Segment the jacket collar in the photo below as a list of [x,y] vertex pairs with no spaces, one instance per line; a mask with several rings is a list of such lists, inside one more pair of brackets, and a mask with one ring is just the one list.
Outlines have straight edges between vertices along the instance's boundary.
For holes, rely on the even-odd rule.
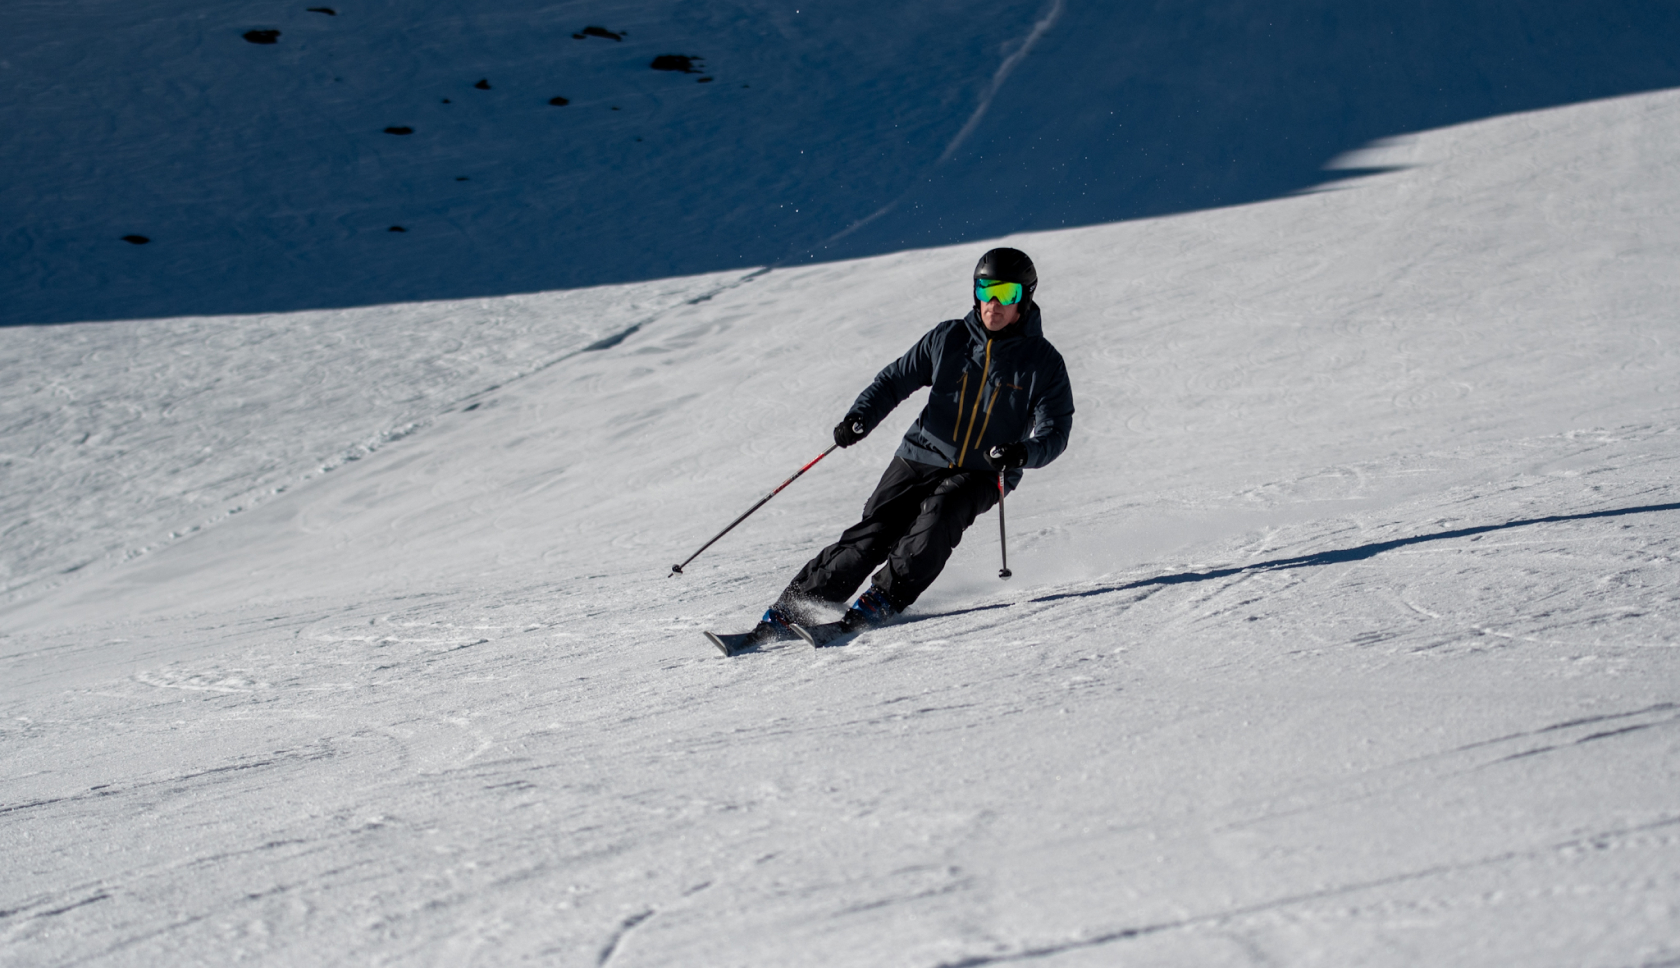
[[[1018,322],[1007,329],[1003,340],[1007,342],[1024,337],[1028,339],[1042,338],[1042,319],[1039,306],[1036,301],[1031,303],[1026,314]],[[983,343],[987,340],[987,331],[980,319],[977,309],[971,309],[964,321],[973,339]]]

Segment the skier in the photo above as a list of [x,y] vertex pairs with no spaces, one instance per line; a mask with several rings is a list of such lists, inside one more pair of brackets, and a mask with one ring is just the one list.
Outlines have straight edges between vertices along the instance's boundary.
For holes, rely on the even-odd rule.
[[1074,407],[1064,359],[1043,336],[1040,310],[1033,297],[1039,279],[1031,259],[1018,249],[998,248],[985,253],[974,268],[974,307],[967,317],[940,322],[899,359],[883,368],[832,432],[840,448],[863,440],[897,405],[921,387],[932,387],[926,404],[865,505],[862,519],[805,564],[747,637],[746,646],[794,637],[793,625],[812,627],[827,608],[844,603],[872,569],[879,567],[869,586],[845,612],[839,632],[857,632],[893,621],[932,584],[970,523],[997,503],[999,472],[1013,491],[1025,468],[1042,468],[1060,455],[1067,445]]

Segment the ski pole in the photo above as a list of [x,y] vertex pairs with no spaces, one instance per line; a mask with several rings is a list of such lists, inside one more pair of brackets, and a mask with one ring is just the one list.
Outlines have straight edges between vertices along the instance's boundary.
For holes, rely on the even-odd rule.
[[1000,536],[1000,548],[1002,556],[1002,566],[999,572],[1000,579],[1007,579],[1011,577],[1012,573],[1007,564],[1007,549],[1004,508],[1005,484],[1005,471],[1001,468],[998,473],[998,501]]
[[801,468],[707,542],[681,563],[672,566],[671,576],[682,574],[685,566],[690,563],[714,543],[756,511],[821,460],[840,446],[837,442]]

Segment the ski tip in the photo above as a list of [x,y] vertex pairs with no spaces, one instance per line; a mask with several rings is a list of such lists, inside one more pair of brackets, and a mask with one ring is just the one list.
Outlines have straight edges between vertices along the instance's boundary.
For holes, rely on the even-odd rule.
[[705,631],[704,634],[708,641],[714,646],[726,657],[731,657],[735,654],[725,642],[717,635],[709,631]]

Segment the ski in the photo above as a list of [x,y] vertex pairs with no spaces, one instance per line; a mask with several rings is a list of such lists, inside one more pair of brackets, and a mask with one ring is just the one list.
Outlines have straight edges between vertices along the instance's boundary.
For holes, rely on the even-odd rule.
[[732,657],[751,651],[768,642],[788,641],[795,637],[816,649],[835,644],[864,629],[848,629],[843,621],[835,621],[808,625],[791,624],[793,635],[764,634],[761,630],[736,634],[703,631],[704,636],[723,656]]
[[843,622],[836,621],[808,626],[797,624],[792,626],[797,635],[814,648],[827,646],[850,634]]
[[732,657],[755,647],[759,643],[751,633],[727,634],[720,634],[709,631],[703,631],[705,636],[725,657]]

